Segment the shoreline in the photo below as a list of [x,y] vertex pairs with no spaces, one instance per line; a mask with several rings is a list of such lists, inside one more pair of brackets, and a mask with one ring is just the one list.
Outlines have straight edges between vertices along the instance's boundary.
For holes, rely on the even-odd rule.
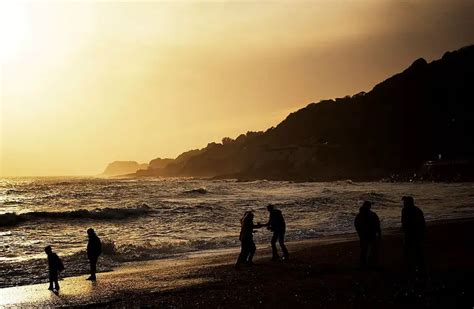
[[[301,307],[350,307],[361,302],[370,306],[383,304],[395,308],[402,304],[430,304],[439,295],[450,301],[473,301],[464,299],[474,284],[461,280],[465,278],[471,280],[470,274],[474,274],[474,247],[469,235],[474,235],[474,218],[427,222],[427,263],[431,270],[430,288],[423,287],[420,297],[412,299],[413,284],[404,270],[400,229],[392,228],[384,230],[381,251],[381,270],[374,272],[363,272],[358,269],[358,241],[355,234],[346,234],[288,242],[291,260],[285,263],[270,262],[270,245],[257,245],[256,266],[234,271],[233,265],[238,253],[238,248],[199,251],[176,257],[132,263],[128,262],[107,273],[99,273],[97,283],[85,282],[85,276],[70,277],[60,281],[61,290],[58,296],[47,291],[47,283],[0,289],[0,306],[13,305],[38,305],[48,307],[64,306],[71,307],[128,307],[151,306],[179,308],[192,306],[197,307],[222,307],[230,301],[230,307],[283,307],[297,304]],[[442,286],[451,288],[443,292]]]
[[[137,256],[136,260],[132,261],[128,258],[124,258],[120,253],[103,254],[99,261],[99,270],[102,272],[112,272],[117,269],[124,267],[130,264],[148,262],[179,259],[196,256],[207,255],[220,254],[227,251],[235,252],[237,257],[240,247],[232,245],[230,246],[216,247],[212,246],[206,249],[191,249],[187,251],[165,252],[152,256],[146,255],[142,257]],[[14,262],[8,266],[3,266],[4,270],[11,266],[11,274],[2,278],[0,289],[39,284],[47,280],[47,274],[45,259],[42,254],[40,257],[30,260],[28,267],[34,267],[35,272],[35,276],[29,279],[25,275],[28,269],[24,269],[19,272],[25,262]],[[297,247],[316,244],[320,245],[358,240],[358,237],[354,230],[353,232],[315,236],[294,240],[288,240],[285,242]],[[79,251],[68,255],[62,255],[61,257],[66,266],[66,270],[62,275],[62,279],[81,276],[88,274],[88,265],[85,251]],[[466,218],[459,218],[439,219],[426,222],[429,225],[434,225],[467,221],[474,221],[474,216]],[[270,250],[269,240],[271,234],[268,234],[268,240],[256,242],[257,247],[266,250]],[[400,227],[395,227],[391,226],[383,229],[384,234],[393,234],[400,233]],[[23,276],[10,281],[9,278],[15,278],[15,275]]]

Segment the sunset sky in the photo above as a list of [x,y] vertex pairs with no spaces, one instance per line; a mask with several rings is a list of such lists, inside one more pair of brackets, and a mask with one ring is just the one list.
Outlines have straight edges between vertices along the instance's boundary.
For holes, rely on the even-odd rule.
[[258,1],[218,1],[202,2],[189,0],[169,2],[61,1],[24,3],[1,1],[0,16],[1,101],[0,136],[0,176],[57,175],[84,175],[100,173],[110,161],[133,160],[145,162],[157,157],[174,157],[186,150],[203,147],[226,136],[233,137],[250,130],[264,130],[279,123],[287,114],[313,102],[369,90],[378,82],[404,69],[420,56],[430,61],[441,57],[446,50],[453,50],[474,43],[474,1],[423,0],[403,1],[376,0]]

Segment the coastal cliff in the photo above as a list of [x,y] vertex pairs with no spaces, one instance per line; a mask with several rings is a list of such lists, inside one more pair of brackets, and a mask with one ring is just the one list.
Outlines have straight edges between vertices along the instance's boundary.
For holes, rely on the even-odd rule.
[[376,180],[397,175],[412,175],[421,169],[425,161],[438,160],[474,160],[474,92],[474,46],[468,46],[456,51],[445,53],[441,59],[428,63],[423,59],[418,59],[404,71],[391,77],[375,86],[371,91],[311,104],[291,114],[278,125],[263,132],[246,132],[235,139],[223,138],[221,143],[210,143],[203,149],[189,151],[159,167],[138,171],[135,176],[177,176],[235,178],[244,180],[257,179],[293,180],[297,181],[350,179],[359,180]]
[[146,169],[148,168],[148,164],[140,164],[135,161],[114,161],[108,165],[102,174],[102,175],[107,176],[115,176],[134,173],[141,169]]

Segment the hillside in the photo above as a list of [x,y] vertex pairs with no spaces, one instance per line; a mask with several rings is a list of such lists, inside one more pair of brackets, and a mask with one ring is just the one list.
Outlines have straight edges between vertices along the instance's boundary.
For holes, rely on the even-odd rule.
[[107,176],[115,176],[134,173],[141,169],[146,169],[148,168],[148,164],[140,164],[135,161],[114,161],[108,165],[102,174],[102,175]]
[[454,52],[448,52],[439,60],[428,63],[423,59],[418,59],[404,71],[391,77],[377,85],[369,92],[311,104],[291,114],[277,126],[264,132],[249,132],[234,139],[224,138],[221,143],[211,143],[205,148],[184,153],[162,168],[140,171],[142,176],[184,176],[250,179],[313,180],[330,180],[341,179],[372,180],[399,174],[412,174],[420,170],[423,162],[440,158],[444,160],[472,160],[474,156],[473,134],[474,130],[474,46],[469,46]]

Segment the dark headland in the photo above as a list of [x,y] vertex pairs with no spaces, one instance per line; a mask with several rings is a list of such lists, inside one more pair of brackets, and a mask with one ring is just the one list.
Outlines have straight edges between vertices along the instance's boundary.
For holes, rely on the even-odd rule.
[[341,98],[313,103],[291,114],[278,125],[263,132],[248,132],[234,139],[226,137],[219,143],[210,143],[204,148],[184,152],[175,159],[156,159],[151,161],[148,168],[139,170],[133,176],[232,178],[243,180],[262,179],[304,181],[327,181],[344,179],[361,180],[376,180],[387,179],[395,181],[415,180],[468,181],[474,180],[474,91],[474,46],[468,46],[455,51],[445,53],[441,59],[428,63],[421,57],[405,70],[376,85],[372,90]]
[[148,169],[149,165],[150,164],[143,163],[145,164],[140,164],[135,161],[114,161],[108,165],[102,174],[104,176],[115,176],[127,174],[136,172],[143,169]]

